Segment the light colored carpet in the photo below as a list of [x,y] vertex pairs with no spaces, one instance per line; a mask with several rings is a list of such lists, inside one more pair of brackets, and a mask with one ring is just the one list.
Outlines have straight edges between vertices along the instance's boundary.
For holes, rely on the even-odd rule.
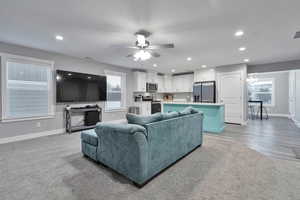
[[80,200],[115,200],[119,199],[138,200],[203,200],[270,200],[286,200],[291,199],[300,200],[300,162],[273,159],[265,156],[244,146],[209,135],[205,136],[203,146],[177,163],[154,179],[141,189],[136,188],[125,178],[118,175],[112,171],[83,157],[80,151],[80,145],[79,134],[61,135],[47,137],[15,143],[0,145],[0,200],[49,200],[69,200],[73,199]]

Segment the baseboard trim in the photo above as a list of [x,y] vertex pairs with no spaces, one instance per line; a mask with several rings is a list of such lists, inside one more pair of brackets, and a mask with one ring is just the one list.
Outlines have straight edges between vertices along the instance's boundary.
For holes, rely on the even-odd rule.
[[10,137],[2,138],[0,138],[0,144],[4,144],[14,142],[26,140],[42,137],[47,136],[60,134],[65,133],[65,129],[57,129],[55,130],[47,131],[35,133],[22,135]]
[[244,121],[240,124],[243,126],[247,126],[248,122],[248,120]]
[[300,122],[299,122],[295,120],[294,121],[295,125],[299,128],[300,128]]
[[290,115],[288,114],[269,114],[269,116],[274,117],[283,117],[290,118]]

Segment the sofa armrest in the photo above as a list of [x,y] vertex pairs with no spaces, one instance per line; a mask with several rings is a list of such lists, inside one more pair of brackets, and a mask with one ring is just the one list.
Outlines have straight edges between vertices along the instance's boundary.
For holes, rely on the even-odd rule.
[[97,152],[97,159],[104,164],[124,175],[136,183],[141,184],[145,181],[147,177],[148,157],[148,144],[146,135],[146,129],[142,126],[130,124],[119,124],[99,123],[95,130],[99,138],[99,142]]

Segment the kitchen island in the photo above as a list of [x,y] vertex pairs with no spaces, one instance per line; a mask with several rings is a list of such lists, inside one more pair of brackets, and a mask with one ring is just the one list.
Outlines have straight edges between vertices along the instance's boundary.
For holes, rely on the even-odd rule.
[[224,104],[214,103],[196,103],[190,102],[192,103],[186,102],[162,102],[162,112],[180,111],[189,106],[190,106],[204,113],[203,128],[204,132],[220,133],[223,132],[225,126],[224,119]]

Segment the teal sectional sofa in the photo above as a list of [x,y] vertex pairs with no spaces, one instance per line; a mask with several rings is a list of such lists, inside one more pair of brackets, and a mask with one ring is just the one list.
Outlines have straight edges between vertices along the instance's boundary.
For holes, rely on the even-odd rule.
[[127,114],[128,124],[99,123],[94,130],[83,131],[81,134],[82,148],[83,154],[88,157],[109,167],[133,181],[136,185],[141,186],[163,170],[202,144],[202,132],[203,114],[190,108],[181,112],[163,113],[156,114],[146,117],[131,114]]

